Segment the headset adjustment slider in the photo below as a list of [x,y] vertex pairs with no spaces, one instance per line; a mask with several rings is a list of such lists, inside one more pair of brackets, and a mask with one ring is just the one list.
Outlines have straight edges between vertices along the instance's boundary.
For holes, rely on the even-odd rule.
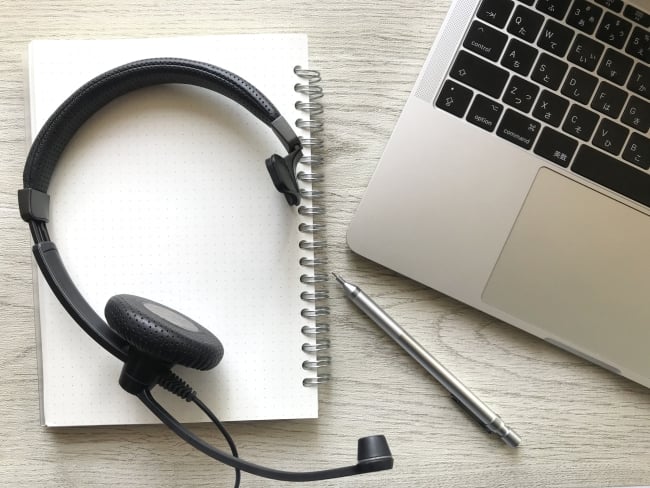
[[301,195],[296,176],[296,167],[298,162],[302,156],[301,146],[298,145],[285,157],[275,154],[266,160],[266,166],[273,182],[277,190],[284,194],[288,204],[296,206],[300,203]]
[[18,199],[20,214],[23,220],[27,222],[34,221],[45,222],[49,222],[49,204],[50,198],[48,194],[31,188],[18,189]]

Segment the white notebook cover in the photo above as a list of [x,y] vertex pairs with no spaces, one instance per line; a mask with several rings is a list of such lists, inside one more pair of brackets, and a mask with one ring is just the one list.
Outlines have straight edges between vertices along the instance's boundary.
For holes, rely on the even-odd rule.
[[[225,357],[215,370],[201,372],[175,367],[223,421],[318,417],[318,389],[303,386],[303,378],[315,375],[302,369],[303,360],[314,359],[300,349],[307,340],[301,333],[301,309],[311,307],[299,295],[311,287],[301,283],[300,257],[311,257],[311,252],[298,248],[299,240],[310,238],[298,230],[299,223],[308,221],[275,190],[263,162],[273,153],[287,153],[269,129],[236,103],[202,88],[168,85],[144,89],[114,101],[86,123],[67,147],[51,181],[50,233],[74,282],[102,318],[105,303],[112,295],[124,293],[139,295],[175,308],[213,331],[225,346]],[[293,90],[301,80],[293,72],[295,65],[308,66],[308,43],[305,35],[244,35],[131,40],[32,41],[28,50],[29,127],[32,139],[55,108],[79,86],[102,72],[136,59],[152,57],[185,57],[211,63],[237,73],[261,90],[291,123],[305,115],[294,108],[295,100],[306,99]],[[148,423],[157,421],[150,412],[117,385],[122,364],[93,342],[67,314],[38,272],[37,292],[43,423],[49,426]],[[183,422],[206,421],[197,409],[157,387],[153,394]]]

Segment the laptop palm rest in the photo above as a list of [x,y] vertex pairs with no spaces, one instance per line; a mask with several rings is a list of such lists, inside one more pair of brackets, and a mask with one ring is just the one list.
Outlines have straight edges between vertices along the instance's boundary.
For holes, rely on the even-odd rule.
[[538,173],[482,295],[483,301],[511,316],[533,325],[548,340],[587,357],[614,370],[631,371],[650,379],[650,324],[646,321],[650,313],[650,221],[646,215],[543,167]]

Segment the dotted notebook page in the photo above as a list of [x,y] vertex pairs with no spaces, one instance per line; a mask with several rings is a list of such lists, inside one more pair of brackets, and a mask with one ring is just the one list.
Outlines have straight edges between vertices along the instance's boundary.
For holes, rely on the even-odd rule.
[[[302,379],[314,375],[302,369],[302,362],[309,358],[301,349],[303,343],[301,310],[309,306],[299,296],[311,287],[301,283],[300,257],[310,257],[310,252],[299,249],[298,242],[306,236],[297,227],[310,219],[299,215],[274,188],[263,161],[272,154],[286,152],[271,131],[247,111],[225,97],[200,88],[178,85],[163,85],[124,95],[91,118],[71,141],[56,170],[48,192],[51,196],[49,231],[74,282],[101,318],[106,301],[115,294],[135,294],[169,305],[212,330],[225,346],[224,360],[208,373],[175,368],[222,420],[312,418],[318,415],[317,389],[303,387]],[[300,80],[293,72],[294,65],[308,66],[307,37],[300,35],[249,35],[166,39],[87,41],[33,41],[29,47],[31,136],[35,136],[49,115],[75,89],[99,73],[133,60],[151,57],[188,57],[217,65],[241,75],[268,96],[290,124],[300,117],[293,104],[302,97],[293,90]],[[118,386],[121,363],[92,341],[66,313],[39,273],[38,291],[44,424],[51,426],[146,423],[157,421],[135,398]],[[153,393],[183,422],[205,421],[198,410],[158,388]]]

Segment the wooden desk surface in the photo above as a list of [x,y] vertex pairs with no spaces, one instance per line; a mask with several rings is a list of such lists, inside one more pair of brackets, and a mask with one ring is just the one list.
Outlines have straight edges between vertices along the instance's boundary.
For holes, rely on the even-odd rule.
[[[0,0],[0,218],[0,366],[0,486],[67,487],[134,486],[151,487],[230,487],[233,471],[198,454],[161,426],[112,427],[47,430],[39,426],[38,399],[29,241],[15,203],[25,154],[23,76],[21,57],[28,41],[34,38],[131,37],[260,32],[306,32],[310,35],[312,65],[321,69],[325,85],[328,230],[330,268],[362,286],[435,355],[522,435],[523,445],[515,450],[486,435],[461,412],[441,387],[352,306],[331,283],[333,383],[321,390],[321,412],[319,420],[230,424],[243,457],[284,469],[317,469],[355,463],[357,437],[384,432],[395,454],[395,469],[385,473],[311,484],[320,487],[551,487],[650,485],[650,390],[616,376],[444,296],[352,254],[345,245],[345,230],[447,9],[450,0],[328,0],[215,0],[76,0],[58,1]],[[286,486],[244,474],[242,486]],[[199,426],[197,431],[210,436],[210,426]]]

